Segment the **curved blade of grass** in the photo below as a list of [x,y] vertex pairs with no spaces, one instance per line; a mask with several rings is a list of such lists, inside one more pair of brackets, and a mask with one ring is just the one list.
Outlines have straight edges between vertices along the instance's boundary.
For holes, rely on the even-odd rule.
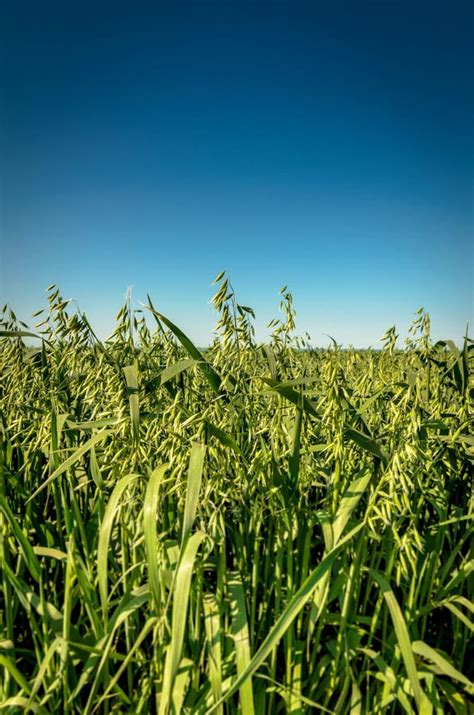
[[149,480],[144,498],[143,517],[144,538],[148,570],[149,584],[157,613],[161,604],[161,590],[158,566],[158,540],[156,530],[157,515],[159,494],[161,483],[168,466],[166,463],[157,467],[152,473]]
[[410,704],[407,696],[403,690],[400,680],[395,674],[393,670],[377,652],[368,648],[359,648],[358,650],[374,661],[383,677],[386,682],[397,699],[399,700],[400,704],[409,715],[413,715],[414,711]]
[[173,690],[172,701],[172,713],[181,713],[184,700],[189,681],[194,665],[192,660],[188,658],[182,658],[176,676]]
[[136,651],[154,627],[158,622],[156,616],[148,619],[139,634],[134,641],[132,646],[112,679],[107,686],[107,687],[92,711],[92,713],[96,712],[111,691],[115,687],[123,673],[132,659]]
[[416,703],[420,711],[426,706],[427,697],[423,692],[419,679],[407,626],[401,610],[390,585],[386,580],[383,575],[370,569],[370,573],[379,586],[383,594],[391,616],[397,639],[405,666],[412,688]]
[[20,527],[7,502],[4,496],[0,494],[0,510],[5,516],[21,549],[25,563],[32,577],[38,582],[40,577],[40,564],[32,546],[31,545]]
[[26,501],[26,505],[31,501],[47,486],[76,462],[94,446],[110,434],[108,430],[102,430],[83,444],[54,471],[33,493]]
[[28,712],[29,709],[33,712],[43,714],[48,713],[41,706],[36,703],[30,703],[29,700],[19,695],[17,695],[7,699],[0,703],[0,710],[15,708],[15,709],[20,708],[20,712]]
[[413,652],[432,662],[441,670],[441,672],[445,675],[463,684],[468,690],[469,694],[474,694],[473,690],[474,684],[462,673],[453,666],[441,653],[422,641],[413,641],[412,646]]
[[190,537],[186,543],[178,566],[174,589],[171,631],[171,641],[167,649],[162,690],[159,708],[159,715],[167,715],[170,710],[174,685],[180,662],[183,648],[185,631],[186,627],[190,588],[193,568],[198,549],[205,537],[204,533],[198,531]]
[[227,433],[212,423],[206,418],[202,420],[211,435],[213,435],[220,442],[225,446],[230,448],[234,451],[239,454],[245,459],[244,455],[242,451],[236,441]]
[[114,519],[118,510],[121,497],[126,489],[137,477],[137,475],[126,475],[116,485],[112,493],[106,508],[103,521],[100,529],[97,553],[97,567],[99,591],[104,618],[106,620],[108,607],[107,601],[108,595],[108,587],[107,570],[109,543]]
[[123,418],[119,417],[113,417],[109,418],[106,418],[94,420],[90,420],[78,423],[70,419],[66,419],[66,425],[67,429],[88,431],[97,428],[108,426],[114,426],[120,424]]
[[0,564],[4,573],[14,588],[20,602],[30,616],[33,607],[42,619],[46,621],[48,625],[54,631],[56,635],[62,635],[63,625],[63,618],[61,612],[52,604],[39,596],[29,588],[26,582],[17,576],[6,562],[2,561]]
[[261,666],[268,656],[277,645],[287,630],[311,597],[317,584],[332,566],[341,548],[353,538],[364,525],[360,524],[349,532],[322,560],[318,566],[312,571],[279,616],[262,644],[251,660],[244,672],[236,679],[231,687],[216,705],[210,709],[209,714],[240,689],[245,680],[249,677]]
[[187,482],[186,501],[185,506],[182,535],[181,543],[184,544],[185,540],[190,534],[196,512],[198,499],[202,476],[206,449],[206,445],[199,443],[193,443],[190,457]]
[[450,602],[447,602],[443,605],[449,610],[474,634],[474,623],[459,609]]
[[34,546],[33,549],[34,553],[38,556],[42,556],[52,558],[59,560],[66,560],[68,556],[65,552],[55,548],[51,548],[39,546]]
[[336,545],[352,514],[369,483],[372,476],[372,471],[367,471],[362,476],[352,482],[342,498],[336,514],[336,517],[332,525],[332,532],[334,543]]
[[212,388],[217,394],[221,394],[221,378],[212,366],[207,362],[202,354],[192,342],[178,327],[162,314],[158,312],[149,304],[147,307],[153,314],[167,326],[179,341],[193,360],[197,361],[197,365]]
[[[203,599],[203,604],[207,645],[209,678],[215,704],[220,700],[222,693],[222,631],[221,627],[219,609],[216,597],[212,594],[206,594]],[[220,706],[219,713],[223,712],[222,706]]]
[[[241,578],[237,572],[232,572],[228,581],[228,584],[231,602],[231,615],[232,619],[231,632],[235,645],[237,676],[241,676],[245,672],[249,665],[251,660],[249,634],[244,590]],[[240,688],[240,702],[242,715],[254,715],[255,711],[254,705],[252,681],[250,675],[242,684]]]
[[6,330],[2,329],[0,332],[0,337],[15,337],[19,338],[24,337],[30,337],[39,339],[45,342],[49,342],[42,336],[29,331],[21,330]]
[[196,364],[196,361],[193,359],[184,359],[173,364],[168,366],[161,372],[159,376],[160,384],[163,385],[192,366]]
[[105,489],[105,484],[103,479],[101,473],[97,459],[94,446],[91,447],[90,454],[90,472],[96,486],[101,490]]
[[308,398],[303,396],[297,391],[283,383],[279,383],[271,378],[263,377],[261,379],[273,390],[289,401],[302,409],[313,417],[318,417],[319,415],[317,408],[314,405]]
[[33,702],[33,699],[40,687],[43,681],[52,660],[55,654],[63,645],[63,639],[59,635],[50,645],[42,661],[39,669],[34,681],[30,696],[30,707]]
[[0,664],[9,672],[20,687],[23,691],[29,695],[31,691],[30,685],[23,675],[16,666],[6,655],[0,654]]
[[361,448],[379,459],[383,462],[386,463],[388,459],[388,455],[382,446],[374,439],[356,429],[351,428],[347,428],[344,433],[349,438]]
[[[83,711],[84,715],[88,715],[92,712],[94,699],[96,693],[100,683],[104,670],[109,659],[116,631],[129,617],[135,611],[141,608],[149,600],[149,593],[141,593],[138,595],[126,595],[110,620],[110,630],[106,638],[102,640],[100,650],[101,656],[98,664],[93,660],[94,667],[88,670],[88,675],[94,673],[95,677],[88,694],[88,700]],[[129,698],[125,695],[128,706],[130,703]],[[82,682],[82,686],[86,683]]]

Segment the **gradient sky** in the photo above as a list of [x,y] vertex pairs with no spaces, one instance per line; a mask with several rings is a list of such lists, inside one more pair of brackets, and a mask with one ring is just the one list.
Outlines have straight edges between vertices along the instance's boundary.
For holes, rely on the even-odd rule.
[[103,337],[110,331],[128,285],[137,304],[149,291],[158,307],[202,346],[210,341],[215,320],[209,302],[214,275],[227,268],[241,303],[255,307],[260,338],[268,321],[278,313],[278,290],[287,283],[294,296],[299,332],[308,331],[316,345],[327,344],[326,332],[344,344],[373,345],[393,322],[404,335],[416,309],[423,305],[431,314],[434,336],[461,338],[467,322],[473,323],[473,194],[474,154],[473,49],[474,4],[470,2],[250,2],[223,0],[211,2],[28,2],[4,0],[1,4],[1,294],[24,320],[45,304],[45,287],[57,282],[64,296],[77,299]]

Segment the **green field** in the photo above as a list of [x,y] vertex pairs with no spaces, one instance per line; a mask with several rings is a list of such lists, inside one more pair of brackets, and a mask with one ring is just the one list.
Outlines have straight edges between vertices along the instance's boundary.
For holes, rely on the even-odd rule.
[[283,289],[281,310],[265,346],[254,341],[252,309],[239,305],[225,276],[219,276],[213,302],[218,315],[218,340],[201,351],[150,302],[141,313],[124,304],[111,339],[98,341],[85,316],[50,287],[48,309],[37,316],[37,328],[26,328],[8,309],[3,312],[0,346],[2,448],[0,480],[0,613],[1,709],[8,713],[240,713],[244,715],[282,713],[472,713],[474,654],[470,637],[473,629],[472,476],[474,457],[472,415],[474,345],[470,339],[432,343],[428,315],[419,311],[404,349],[396,348],[394,328],[387,332],[379,350],[312,349],[307,339],[295,339],[295,317],[290,294]]

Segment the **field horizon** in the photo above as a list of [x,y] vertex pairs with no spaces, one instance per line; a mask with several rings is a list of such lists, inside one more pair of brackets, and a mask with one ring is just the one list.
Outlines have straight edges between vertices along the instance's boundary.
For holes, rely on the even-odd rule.
[[[426,315],[430,323],[430,335],[433,336],[432,315],[422,307],[413,310],[411,322],[401,329],[387,320],[383,330],[375,341],[364,343],[340,342],[336,333],[319,332],[313,331],[313,335],[306,330],[299,331],[296,321],[297,316],[291,289],[286,285],[276,296],[274,313],[278,314],[265,323],[261,320],[257,322],[257,317],[253,308],[251,314],[256,342],[263,344],[271,342],[271,328],[283,308],[282,297],[285,293],[291,297],[295,321],[295,332],[303,334],[307,349],[321,350],[337,344],[339,349],[360,351],[371,350],[378,351],[383,349],[383,343],[388,332],[397,334],[393,349],[402,350],[412,344],[411,335],[420,315]],[[5,295],[0,319],[3,324],[16,324],[31,335],[23,335],[28,347],[35,347],[36,341],[42,339],[41,331],[37,332],[37,329],[43,327],[40,317],[47,314],[48,307],[41,308],[27,316],[23,314],[20,320],[9,301],[5,301]],[[57,294],[61,303],[68,307],[69,314],[75,314],[79,317],[84,316],[96,339],[105,342],[113,338],[115,328],[97,330],[76,299],[62,297],[60,287],[56,284],[51,284],[45,291],[48,305],[51,306],[51,295]],[[153,329],[153,316],[148,304],[142,301],[133,299],[132,289],[128,288],[124,296],[123,303],[116,313],[115,322],[120,321],[120,316],[125,307],[136,316],[143,317],[149,329]],[[470,321],[466,321],[464,331],[456,336],[438,330],[434,343],[449,339],[460,349],[465,338],[469,338]],[[194,341],[201,350],[209,350],[220,334],[216,325],[209,333],[209,341]],[[182,309],[173,312],[172,306],[168,306],[167,315],[180,323],[181,327],[192,337],[190,326],[174,318],[174,312],[181,313]],[[208,313],[211,306],[213,316],[217,316],[212,297],[203,307]],[[218,275],[226,275],[234,301],[237,305],[237,297],[225,270]],[[318,337],[319,342],[315,343],[312,336]],[[152,300],[147,293],[147,301]]]

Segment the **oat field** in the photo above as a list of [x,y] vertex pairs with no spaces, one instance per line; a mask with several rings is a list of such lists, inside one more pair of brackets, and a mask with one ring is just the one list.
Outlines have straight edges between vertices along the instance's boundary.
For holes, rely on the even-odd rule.
[[48,308],[36,315],[34,327],[21,324],[8,307],[3,310],[0,329],[0,420],[0,708],[7,713],[155,713],[271,715],[281,713],[391,714],[402,713],[471,713],[474,694],[472,488],[474,441],[472,426],[474,342],[467,336],[433,343],[428,314],[419,310],[404,348],[397,347],[395,328],[388,329],[378,350],[342,349],[334,340],[329,349],[312,349],[308,338],[298,338],[291,295],[283,288],[279,316],[270,325],[271,337],[265,345],[255,342],[253,309],[238,303],[226,274],[219,275],[213,300],[218,320],[214,344],[202,351],[150,299],[139,312],[126,300],[111,338],[99,341],[86,317],[53,286],[48,290]]

